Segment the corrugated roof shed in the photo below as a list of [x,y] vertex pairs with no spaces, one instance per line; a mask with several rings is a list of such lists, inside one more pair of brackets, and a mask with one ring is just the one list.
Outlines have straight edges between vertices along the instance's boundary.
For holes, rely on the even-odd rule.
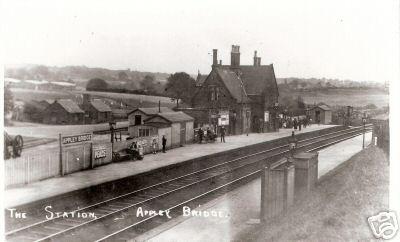
[[177,112],[174,112],[158,113],[154,116],[146,120],[145,122],[147,122],[154,118],[158,116],[163,118],[172,123],[189,121],[193,121],[194,119],[194,118],[181,111]]
[[99,99],[94,99],[90,101],[91,104],[97,111],[102,112],[110,112],[112,111],[110,107],[102,101]]
[[67,112],[72,113],[84,113],[84,112],[76,103],[69,99],[58,99],[60,100],[56,100],[55,103],[59,103]]
[[159,109],[158,107],[154,107],[150,108],[139,108],[132,110],[129,114],[138,110],[139,110],[147,115],[154,115],[159,113],[159,111],[161,111],[161,113],[171,112],[175,112],[173,110],[167,107],[160,107],[160,110]]

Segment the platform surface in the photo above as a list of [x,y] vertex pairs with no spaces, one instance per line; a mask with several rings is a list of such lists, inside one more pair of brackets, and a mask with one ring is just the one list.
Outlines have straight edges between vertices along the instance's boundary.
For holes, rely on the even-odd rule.
[[[226,136],[226,143],[220,143],[218,139],[215,143],[199,144],[189,144],[185,146],[169,150],[165,153],[150,154],[146,155],[142,161],[131,161],[109,164],[92,169],[69,174],[63,177],[55,177],[25,185],[17,188],[6,189],[4,192],[5,200],[4,198],[5,207],[10,208],[55,196],[107,182],[135,175],[156,169],[161,167],[183,162],[188,160],[207,155],[221,152],[280,138],[290,136],[293,129],[280,129],[280,132],[268,133],[251,133],[247,135]],[[309,132],[333,127],[335,125],[311,125],[301,131],[296,131],[296,134]]]

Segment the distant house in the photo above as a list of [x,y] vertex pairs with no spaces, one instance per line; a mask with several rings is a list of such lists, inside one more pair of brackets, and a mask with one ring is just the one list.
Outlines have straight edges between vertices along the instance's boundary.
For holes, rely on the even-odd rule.
[[167,107],[153,107],[151,108],[139,108],[135,109],[128,114],[129,126],[138,125],[144,124],[144,120],[145,120],[159,113],[173,112],[173,110]]
[[43,112],[43,123],[50,124],[84,124],[84,111],[73,101],[69,99],[60,99],[55,101],[46,108]]
[[84,94],[82,106],[82,108],[85,112],[85,123],[101,123],[110,122],[112,119],[112,111],[110,107],[101,100],[99,99],[91,99],[89,95],[85,94]]
[[318,105],[311,108],[306,111],[307,115],[311,118],[313,123],[328,124],[330,124],[332,121],[332,113],[331,109],[328,105],[324,104],[320,104],[322,105]]

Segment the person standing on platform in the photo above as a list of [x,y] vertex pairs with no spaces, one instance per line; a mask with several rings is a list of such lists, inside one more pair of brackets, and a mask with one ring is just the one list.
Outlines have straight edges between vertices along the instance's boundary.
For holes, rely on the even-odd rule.
[[226,131],[224,126],[222,126],[221,129],[221,142],[224,142],[225,144],[225,133]]
[[293,124],[294,130],[297,130],[297,127],[298,123],[296,118],[294,118]]
[[198,131],[198,136],[200,145],[202,143],[203,135],[203,131],[201,127],[200,127]]
[[156,154],[158,149],[157,150],[158,146],[157,148],[158,144],[157,139],[153,139],[152,146],[152,148],[153,152],[151,153]]
[[167,140],[165,136],[166,135],[163,135],[162,140],[162,147],[163,153],[166,153],[166,146]]
[[301,131],[302,127],[302,119],[299,118],[298,127],[299,125],[299,131]]

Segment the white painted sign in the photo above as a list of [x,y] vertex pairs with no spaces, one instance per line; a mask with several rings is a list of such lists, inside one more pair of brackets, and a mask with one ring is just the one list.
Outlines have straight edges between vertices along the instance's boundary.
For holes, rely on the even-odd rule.
[[264,114],[264,120],[265,122],[269,122],[269,111],[265,111]]
[[220,115],[220,118],[218,118],[218,125],[221,126],[229,125],[229,115],[227,114],[225,115]]

